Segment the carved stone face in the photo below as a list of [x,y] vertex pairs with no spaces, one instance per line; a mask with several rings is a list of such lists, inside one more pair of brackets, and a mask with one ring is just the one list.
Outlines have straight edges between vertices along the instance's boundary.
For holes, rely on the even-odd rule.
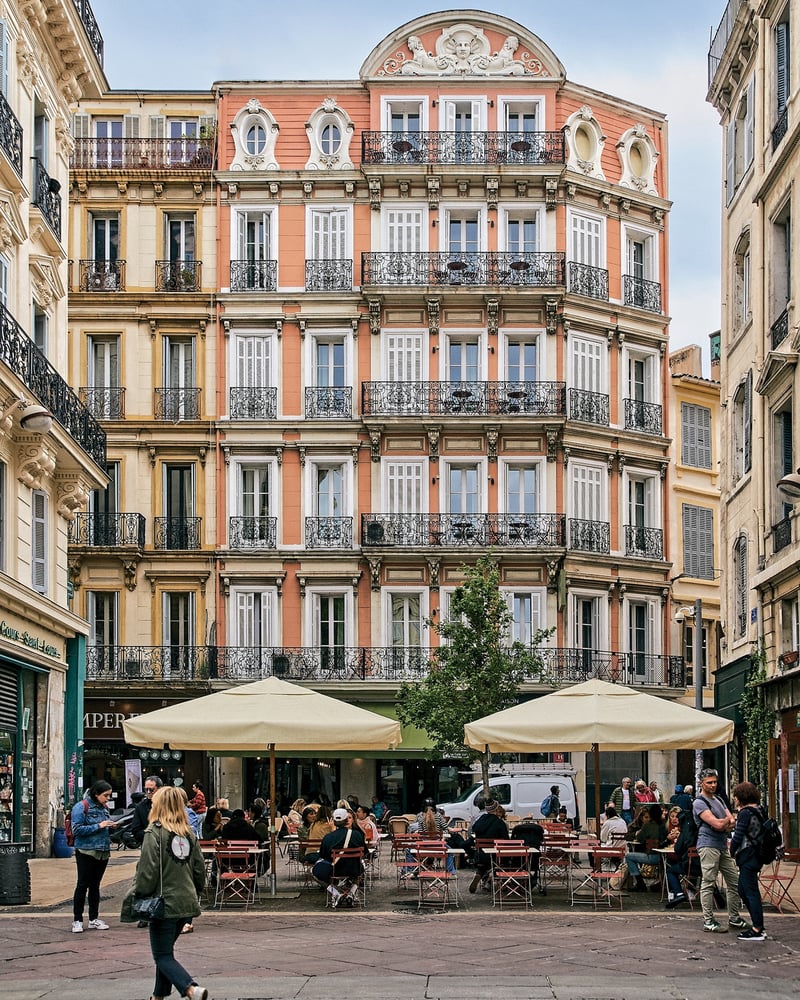
[[454,39],[455,54],[460,59],[465,59],[471,54],[471,40],[462,35]]

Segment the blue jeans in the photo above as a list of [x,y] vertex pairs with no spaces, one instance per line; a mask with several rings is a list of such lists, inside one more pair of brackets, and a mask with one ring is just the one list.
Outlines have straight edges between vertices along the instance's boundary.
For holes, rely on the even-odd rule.
[[631,875],[637,877],[641,875],[640,866],[645,864],[657,867],[660,874],[661,868],[661,858],[659,855],[642,852],[631,852],[626,855],[624,859]]
[[738,885],[738,891],[749,913],[754,928],[763,930],[763,909],[758,878],[761,866],[751,849],[746,849],[737,854],[736,862],[739,868]]
[[623,820],[629,825],[633,822],[633,810],[621,810],[620,815]]
[[183,918],[178,919],[151,920],[149,926],[151,951],[156,967],[156,972],[153,996],[161,998],[168,997],[174,984],[180,995],[184,997],[190,985],[197,985],[193,978],[174,957],[174,944],[187,920]]

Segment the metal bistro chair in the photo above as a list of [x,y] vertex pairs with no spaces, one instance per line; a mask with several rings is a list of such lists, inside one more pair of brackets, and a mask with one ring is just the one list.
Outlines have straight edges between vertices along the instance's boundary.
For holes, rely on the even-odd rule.
[[217,872],[217,888],[214,905],[222,909],[226,902],[243,904],[246,909],[255,901],[258,875],[256,862],[257,856],[246,848],[238,848],[218,847],[215,856]]
[[451,901],[450,886],[457,882],[457,875],[447,870],[448,853],[446,845],[440,841],[421,841],[416,848],[418,896],[418,910],[424,907],[437,907],[444,911],[449,907]]
[[316,856],[313,861],[307,859],[310,854],[318,855],[322,841],[321,839],[298,841],[298,851],[297,872],[298,878],[301,882],[301,888],[305,888],[317,886],[312,874],[313,863],[316,859]]
[[494,844],[495,852],[493,859],[492,880],[493,904],[502,909],[503,905],[521,905],[526,909],[531,908],[532,900],[529,857],[525,841],[496,840]]
[[596,847],[591,848],[593,863],[589,869],[579,870],[578,876],[574,878],[570,893],[570,902],[573,906],[577,903],[591,903],[596,909],[599,904],[605,904],[610,908],[615,900],[622,910],[622,890],[619,881],[618,869],[626,854],[626,846]]
[[546,836],[540,853],[539,890],[542,895],[546,895],[551,888],[560,886],[569,891],[572,864],[570,855],[566,849],[571,845],[568,837],[554,835]]
[[418,864],[412,853],[418,846],[422,838],[419,834],[396,835],[393,842],[394,864],[398,889],[407,888],[410,881],[416,877]]
[[[332,850],[331,856],[333,871],[330,883],[343,896],[349,896],[353,901],[352,905],[356,905],[363,909],[366,905],[366,886],[364,876],[364,866],[363,861],[364,847],[348,847],[337,850]],[[354,876],[337,873],[337,865],[358,862],[359,874]],[[333,896],[326,891],[326,907],[333,907]]]
[[797,876],[800,863],[800,849],[786,848],[781,859],[779,856],[773,864],[763,868],[759,876],[759,881],[763,900],[775,906],[779,913],[783,913],[785,908],[800,912],[800,908],[790,893],[791,888]]

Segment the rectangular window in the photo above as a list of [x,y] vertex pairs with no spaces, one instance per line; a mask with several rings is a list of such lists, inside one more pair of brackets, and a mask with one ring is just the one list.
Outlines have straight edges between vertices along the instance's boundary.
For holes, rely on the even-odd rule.
[[[774,469],[773,482],[777,483],[785,476],[795,472],[793,440],[793,413],[791,400],[783,408],[774,414],[773,427],[773,465]],[[775,520],[779,521],[790,517],[794,506],[779,494],[776,485],[773,489],[775,514]]]
[[327,340],[317,339],[315,343],[315,386],[323,388],[335,387],[340,389],[346,385],[345,345],[343,340]]
[[235,386],[241,388],[264,388],[272,385],[271,365],[272,357],[272,337],[254,334],[238,334],[235,338],[234,344],[235,362]]
[[511,382],[530,383],[538,381],[538,338],[508,340],[506,347],[506,379]]
[[194,216],[169,215],[166,220],[166,257],[171,262],[181,262],[190,263],[195,261],[196,248],[195,225]]
[[272,633],[272,593],[267,591],[232,591],[232,598],[234,609],[235,641],[240,648],[251,650],[261,649],[273,646]]
[[506,251],[510,254],[536,252],[538,248],[537,233],[537,221],[536,216],[527,217],[509,214],[506,219]]
[[478,382],[480,375],[480,346],[478,341],[450,339],[448,343],[448,378],[450,382]]
[[775,98],[777,115],[782,115],[787,105],[790,88],[790,28],[787,9],[784,19],[775,25]]
[[603,223],[601,219],[582,215],[578,213],[571,213],[570,222],[569,259],[574,262],[594,267],[602,267],[604,260],[602,242]]
[[313,607],[312,640],[311,644],[319,650],[320,665],[323,670],[342,672],[345,666],[345,651],[347,643],[347,599],[344,593],[317,593],[312,595]]
[[32,536],[31,540],[32,552],[32,589],[41,594],[48,594],[48,496],[42,491],[35,489],[32,493]]
[[314,209],[311,213],[311,251],[310,258],[317,261],[326,260],[345,260],[349,258],[348,247],[348,225],[349,211],[340,209],[330,209],[326,210]]
[[781,652],[795,652],[800,650],[800,604],[797,595],[781,600]]
[[340,465],[329,466],[319,465],[315,467],[316,483],[315,496],[316,516],[323,518],[328,517],[342,517],[344,513],[344,468]]
[[88,379],[90,387],[98,389],[115,389],[120,387],[120,337],[115,335],[89,336],[88,362],[89,364]]
[[48,348],[48,317],[46,312],[34,302],[33,307],[33,340],[37,348],[47,357]]
[[506,494],[505,499],[506,513],[513,514],[537,514],[539,504],[539,465],[508,465],[506,471]]
[[8,307],[9,285],[9,260],[4,254],[0,254],[0,305],[6,308]]
[[401,133],[405,136],[409,133],[419,133],[422,126],[422,104],[417,101],[392,101],[387,106],[388,130],[394,133]]
[[384,370],[386,381],[409,383],[423,381],[423,351],[424,343],[422,334],[392,334],[386,333],[384,341]]
[[[684,654],[686,665],[686,683],[688,688],[692,688],[694,684],[694,625],[684,625]],[[702,670],[702,681],[703,687],[707,687],[709,683],[708,676],[708,659],[707,655],[708,645],[708,628],[703,625],[701,634]]]
[[470,515],[479,513],[481,509],[481,494],[479,484],[479,471],[477,465],[458,465],[450,464],[448,468],[447,484],[448,490],[447,500],[449,513]]
[[195,594],[191,592],[165,592],[162,597],[162,645],[166,647],[163,654],[164,658],[162,667],[164,679],[194,679],[196,662],[195,634]]
[[396,514],[417,514],[423,512],[423,463],[416,461],[407,461],[393,460],[384,462],[384,493],[387,513]]
[[423,630],[422,615],[422,599],[420,594],[403,592],[389,594],[391,622],[391,646],[395,649],[420,649],[422,645],[422,634]]
[[734,394],[733,401],[732,424],[733,461],[733,481],[737,482],[751,471],[752,462],[752,371],[748,371],[746,376],[739,385]]
[[572,506],[571,516],[584,521],[605,521],[607,508],[606,485],[606,474],[603,467],[573,463],[570,467],[570,475],[572,486],[571,494]]
[[423,248],[423,214],[421,209],[410,209],[402,210],[392,209],[385,212],[387,239],[386,248],[388,252],[399,253],[419,253]]
[[269,213],[261,211],[238,211],[236,215],[236,229],[237,243],[235,255],[235,259],[252,264],[259,263],[270,259],[270,229],[271,221]]
[[574,388],[590,392],[602,393],[606,391],[604,372],[604,359],[607,353],[607,348],[599,339],[574,336],[572,340],[572,384]]
[[5,572],[7,564],[7,507],[8,503],[7,490],[7,467],[5,463],[0,460],[0,572]]
[[519,642],[526,646],[530,646],[536,633],[542,626],[541,622],[542,608],[542,593],[535,591],[503,591],[504,596],[512,615],[511,632],[510,638],[512,642]]
[[9,42],[7,24],[5,20],[0,20],[0,93],[7,98],[9,94]]
[[91,259],[96,262],[114,262],[118,260],[119,254],[119,215],[92,215],[90,255]]
[[[194,516],[195,503],[194,492],[194,465],[168,464],[164,466],[165,486],[164,502],[163,506],[164,516],[174,522],[177,532],[182,523],[187,519]],[[173,548],[186,548],[186,545],[174,545]]]
[[691,577],[714,580],[714,555],[713,510],[683,503],[682,511],[683,573]]
[[87,591],[87,617],[90,627],[89,642],[90,646],[107,648],[110,655],[118,642],[118,593],[114,591]]

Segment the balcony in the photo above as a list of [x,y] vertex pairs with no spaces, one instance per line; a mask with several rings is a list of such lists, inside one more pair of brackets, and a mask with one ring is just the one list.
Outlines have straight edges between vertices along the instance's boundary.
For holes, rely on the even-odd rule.
[[270,292],[277,290],[277,260],[250,261],[246,260],[231,260],[230,265],[230,292],[249,292],[253,291]]
[[22,179],[23,163],[23,130],[21,125],[4,95],[0,92],[0,146],[20,179]]
[[201,517],[155,517],[154,522],[154,547],[158,550],[198,550],[201,546]]
[[276,418],[277,410],[277,387],[271,386],[263,387],[231,387],[230,392],[230,420],[272,420]]
[[413,287],[430,286],[518,286],[550,288],[564,284],[565,254],[556,252],[525,252],[509,253],[464,251],[452,253],[436,252],[407,253],[403,252],[362,252],[362,286],[384,285]]
[[391,132],[363,131],[362,136],[362,164],[399,165],[454,164],[535,166],[565,163],[565,142],[563,131],[511,132],[434,132],[411,131]]
[[155,290],[163,292],[197,292],[201,290],[201,278],[202,262],[195,260],[166,260],[155,262],[156,273],[155,282]]
[[568,546],[570,550],[599,554],[607,554],[610,550],[610,524],[606,522],[570,518],[568,524]]
[[773,551],[776,553],[791,544],[792,538],[791,517],[785,517],[772,526]]
[[0,304],[0,358],[47,409],[83,450],[101,467],[106,467],[106,435],[94,417],[34,343],[25,333],[4,305]]
[[634,399],[624,399],[625,428],[659,436],[662,434],[662,405]]
[[567,288],[570,293],[599,300],[608,301],[609,295],[608,270],[574,262],[567,262]]
[[161,387],[154,390],[155,395],[154,406],[154,419],[161,421],[175,422],[199,419],[200,405],[200,388],[196,387],[186,388],[179,388]]
[[744,0],[728,0],[725,11],[712,40],[708,55],[708,83],[710,88],[728,42],[732,34],[737,14]]
[[775,152],[785,136],[788,129],[788,106],[785,106],[779,115],[775,125],[772,130],[771,136],[772,140],[772,150]]
[[775,350],[785,340],[788,335],[789,330],[788,321],[788,307],[781,314],[773,324],[770,329],[771,343],[772,350]]
[[78,512],[69,527],[69,544],[78,546],[110,548],[131,547],[142,549],[145,543],[145,517],[138,513],[90,513]]
[[118,420],[124,418],[124,403],[125,389],[121,387],[80,387],[79,392],[81,401],[96,420]]
[[79,260],[79,290],[85,292],[116,292],[125,290],[125,272],[126,260]]
[[60,193],[61,184],[58,180],[50,177],[43,165],[36,157],[32,157],[34,168],[33,172],[34,176],[33,182],[34,186],[31,198],[32,204],[38,207],[52,232],[60,244],[61,240],[61,209],[62,203]]
[[609,395],[586,390],[569,388],[569,419],[605,426],[608,426],[610,417],[609,402]]
[[643,527],[632,525],[625,525],[625,551],[627,556],[655,560],[663,560],[663,529]]
[[210,172],[213,166],[214,152],[214,138],[141,138],[77,138],[70,162],[70,170],[169,171],[195,171]]
[[660,314],[662,310],[661,299],[661,287],[660,283],[628,275],[623,275],[623,305],[632,306]]
[[[287,647],[147,646],[98,646],[87,648],[86,680],[97,683],[174,683],[215,680],[245,683],[273,676],[292,681],[329,682],[353,682],[422,680],[430,670],[431,650],[419,647],[360,647],[338,646]],[[643,686],[685,688],[685,665],[683,657],[654,654],[599,651],[590,648],[544,648],[539,650],[545,669],[544,683],[561,684],[578,683],[594,677],[639,688]],[[528,680],[540,681],[538,675]]]
[[305,544],[308,549],[351,549],[353,545],[353,517],[305,517]]
[[363,548],[397,547],[416,548],[454,546],[551,549],[565,547],[565,516],[561,514],[492,514],[370,513],[361,515],[361,544]]
[[363,416],[420,415],[492,415],[501,414],[531,416],[564,416],[566,411],[566,385],[562,382],[525,382],[504,381],[496,382],[362,382],[362,412]]
[[103,65],[104,45],[103,39],[89,0],[73,0],[74,5],[79,15],[91,47],[94,52],[97,59],[101,66]]
[[353,392],[352,387],[305,387],[305,415],[306,419],[320,418],[350,419],[353,414]]
[[353,291],[353,260],[305,260],[305,290],[311,292],[346,291]]
[[276,548],[277,518],[266,516],[237,516],[229,518],[229,548],[250,549],[272,549]]

